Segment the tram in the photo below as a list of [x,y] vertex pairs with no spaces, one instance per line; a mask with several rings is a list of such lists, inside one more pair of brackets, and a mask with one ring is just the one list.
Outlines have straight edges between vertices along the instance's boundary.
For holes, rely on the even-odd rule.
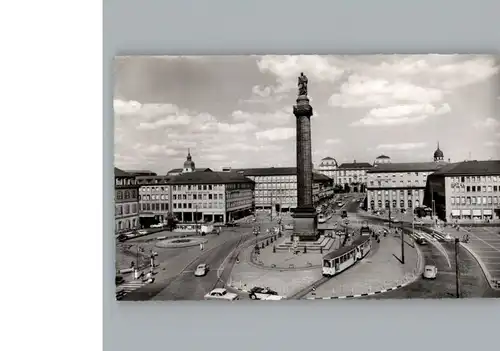
[[352,266],[365,257],[371,249],[371,238],[368,236],[361,236],[353,241],[351,245],[327,254],[323,258],[322,274],[326,277],[332,277]]

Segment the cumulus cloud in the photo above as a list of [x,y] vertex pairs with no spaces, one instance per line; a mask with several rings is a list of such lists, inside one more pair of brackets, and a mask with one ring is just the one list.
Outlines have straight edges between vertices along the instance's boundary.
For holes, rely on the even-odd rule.
[[417,142],[413,143],[408,143],[388,144],[381,144],[377,145],[376,149],[379,150],[403,151],[419,149],[424,148],[427,144],[424,142]]
[[266,112],[262,113],[256,112],[248,112],[237,110],[232,113],[232,117],[236,122],[247,121],[257,125],[261,127],[272,126],[274,125],[281,126],[288,124],[293,123],[294,117],[290,107],[286,108],[285,108],[272,112]]
[[256,138],[259,140],[263,140],[261,139],[272,141],[277,141],[290,139],[296,136],[296,132],[295,128],[275,128],[273,129],[256,132]]
[[341,142],[341,140],[339,139],[327,139],[325,142],[325,143],[330,145],[335,144],[337,144]]
[[500,146],[500,142],[498,141],[485,141],[483,144],[484,146],[489,147],[496,147]]
[[499,126],[500,125],[500,121],[496,119],[488,117],[488,118],[485,119],[480,121],[476,121],[473,126],[479,129],[488,128],[495,128]]
[[451,109],[449,105],[446,103],[438,107],[430,104],[418,104],[396,105],[387,107],[371,109],[365,117],[358,121],[353,122],[351,125],[356,126],[398,126],[408,124],[416,124],[422,122],[432,116],[437,116],[449,113]]
[[433,88],[426,88],[402,81],[390,82],[384,79],[373,79],[367,76],[353,75],[340,87],[340,93],[333,94],[327,102],[332,106],[347,108],[354,107],[364,107],[387,106],[404,102],[427,104],[443,100],[443,92]]

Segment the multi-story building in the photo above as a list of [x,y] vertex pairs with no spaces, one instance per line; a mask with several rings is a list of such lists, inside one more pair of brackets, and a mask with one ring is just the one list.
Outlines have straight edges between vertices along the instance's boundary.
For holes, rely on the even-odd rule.
[[367,200],[366,205],[368,210],[404,210],[413,209],[422,206],[424,202],[424,192],[429,175],[447,165],[444,161],[444,153],[440,150],[439,145],[434,153],[434,162],[395,163],[387,162],[385,156],[382,162],[377,162],[371,170],[367,171]]
[[168,182],[172,177],[166,176],[160,176],[156,175],[142,175],[136,176],[136,182],[139,187],[139,210],[141,225],[147,226],[153,223],[161,223],[166,221],[167,215],[171,210],[170,203],[170,186]]
[[487,161],[466,161],[447,165],[429,176],[427,182],[425,190],[424,204],[432,209],[441,220],[451,221],[460,220],[477,220],[500,219],[500,160],[489,160]]
[[333,180],[334,184],[337,184],[337,173],[336,171],[338,167],[338,163],[337,162],[334,158],[330,157],[326,157],[321,160],[321,161],[316,170],[317,173],[322,174],[328,177]]
[[372,165],[366,162],[358,162],[357,163],[355,159],[353,163],[343,163],[337,168],[336,173],[337,184],[343,186],[346,191],[351,192],[365,192],[366,184],[366,177],[367,171],[371,169]]
[[229,221],[250,215],[254,209],[254,182],[242,175],[230,172],[198,172],[194,171],[181,174],[171,178],[168,182],[170,186],[172,211],[175,217],[182,222],[221,222],[225,223]]
[[[236,172],[249,178],[255,182],[255,208],[258,209],[287,212],[297,207],[297,179],[296,177],[297,171],[295,167],[272,167],[270,168],[260,168],[234,169],[230,172]],[[327,198],[333,196],[333,181],[328,177],[317,173],[313,173],[313,200],[315,204]]]
[[399,210],[403,209],[406,210],[418,207],[423,204],[425,186],[426,186],[427,177],[445,164],[440,163],[429,162],[421,162],[417,163],[396,163],[378,164],[367,172],[367,201],[366,205],[368,210],[381,210],[386,209]]
[[134,176],[115,167],[114,169],[115,179],[115,194],[114,198],[115,204],[115,234],[119,234],[129,232],[139,228],[140,224],[139,219],[139,204],[138,187]]

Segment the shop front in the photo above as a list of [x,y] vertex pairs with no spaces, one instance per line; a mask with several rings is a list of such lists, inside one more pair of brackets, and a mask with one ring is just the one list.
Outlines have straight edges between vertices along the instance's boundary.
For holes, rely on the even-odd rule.
[[482,212],[479,208],[479,211],[478,209],[474,209],[472,212],[472,216],[474,220],[481,220],[482,218]]
[[469,220],[472,218],[471,215],[471,210],[463,210],[461,211],[462,217],[462,219]]

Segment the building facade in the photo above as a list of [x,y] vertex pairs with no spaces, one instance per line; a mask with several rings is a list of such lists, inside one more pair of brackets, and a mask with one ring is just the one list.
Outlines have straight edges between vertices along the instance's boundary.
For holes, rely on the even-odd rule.
[[352,192],[365,192],[366,186],[367,177],[367,173],[372,167],[371,163],[362,162],[358,162],[357,163],[355,159],[353,163],[345,163],[341,164],[338,168],[336,177],[339,185],[343,186],[345,191]]
[[423,205],[424,193],[428,176],[439,169],[446,164],[431,162],[421,162],[419,163],[390,163],[376,164],[371,170],[367,171],[367,201],[366,205],[368,210],[409,210]]
[[[236,169],[230,171],[235,172],[249,178],[255,182],[255,208],[259,210],[268,210],[285,212],[289,212],[297,207],[297,180],[296,173],[297,171],[295,167],[273,167],[269,168],[258,168]],[[333,182],[328,176],[313,173],[313,201],[315,205],[329,197],[333,196]]]
[[251,180],[241,175],[228,172],[195,172],[186,173],[173,177],[169,181],[171,197],[172,212],[179,221],[184,223],[201,222],[218,222],[225,223],[243,217],[250,215],[254,209],[254,182]]
[[120,234],[134,231],[140,227],[139,214],[139,196],[138,187],[134,176],[115,167],[114,169],[115,179],[115,194],[114,198],[115,208],[115,234]]
[[429,207],[433,208],[438,218],[448,221],[469,220],[496,220],[500,218],[500,160],[489,160],[487,161],[467,161],[450,164],[431,175],[428,179],[426,186],[424,204]]
[[162,223],[166,221],[167,215],[171,210],[170,188],[169,181],[171,177],[167,176],[149,175],[136,176],[136,182],[139,187],[139,212],[141,223],[141,225],[147,226],[152,223]]
[[337,172],[338,164],[336,160],[334,158],[330,157],[326,157],[321,160],[321,161],[316,170],[317,173],[322,174],[328,177],[333,180],[334,184],[338,184],[337,177]]

